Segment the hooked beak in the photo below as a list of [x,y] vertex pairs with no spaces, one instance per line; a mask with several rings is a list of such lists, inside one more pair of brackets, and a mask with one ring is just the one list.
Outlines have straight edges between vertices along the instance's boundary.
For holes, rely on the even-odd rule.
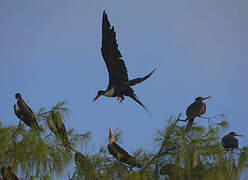
[[236,134],[234,135],[237,136],[244,137],[244,135]]
[[109,135],[108,140],[109,138],[109,144],[112,144],[115,140],[115,139],[111,132],[111,129],[109,127]]
[[206,97],[201,99],[204,100],[205,100],[213,97],[210,96]]
[[101,95],[97,95],[93,100],[94,103],[100,96]]
[[112,135],[110,127],[109,130],[109,137],[113,136]]
[[13,157],[10,163],[9,167],[12,168],[14,160],[14,159]]

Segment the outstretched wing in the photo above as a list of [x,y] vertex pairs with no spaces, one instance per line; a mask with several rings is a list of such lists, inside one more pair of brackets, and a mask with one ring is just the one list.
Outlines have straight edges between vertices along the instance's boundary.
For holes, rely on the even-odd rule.
[[155,68],[152,72],[145,76],[141,78],[138,78],[130,80],[127,82],[125,83],[129,86],[133,86],[137,84],[142,82],[150,77],[156,69]]
[[111,28],[111,26],[106,13],[105,14],[105,10],[103,13],[102,26],[102,45],[101,49],[102,55],[107,67],[109,75],[109,83],[108,88],[109,88],[114,84],[120,84],[124,83],[128,81],[128,76],[126,67],[124,62],[121,58],[122,56],[119,50],[118,49],[118,45],[116,39],[116,34],[113,25]]

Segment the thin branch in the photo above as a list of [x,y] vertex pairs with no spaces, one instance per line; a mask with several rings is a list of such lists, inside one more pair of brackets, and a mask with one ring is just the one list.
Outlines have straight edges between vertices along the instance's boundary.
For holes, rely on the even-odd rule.
[[128,173],[130,173],[132,171],[133,167],[134,166],[130,167],[130,170],[129,168]]
[[[141,169],[141,173],[142,172],[150,166],[150,164],[154,163],[152,162],[154,161],[158,158],[163,154],[165,154],[169,152],[169,151],[173,149],[173,148],[168,149],[164,150],[164,146],[162,145],[160,149],[153,157],[149,162],[148,160],[148,163]],[[166,134],[165,140],[167,138],[170,138],[170,136],[176,125],[180,120],[181,113],[180,113],[177,118],[174,124],[173,125]]]
[[51,134],[52,136],[52,132],[50,133],[44,137],[44,140],[43,138],[42,143],[44,143],[46,138],[48,138]]
[[18,126],[13,134],[12,133],[11,139],[15,137],[16,134],[20,127],[22,121],[20,119]]

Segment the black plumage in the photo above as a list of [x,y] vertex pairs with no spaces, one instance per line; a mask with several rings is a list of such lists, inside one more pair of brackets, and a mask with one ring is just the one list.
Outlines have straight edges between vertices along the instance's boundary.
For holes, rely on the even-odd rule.
[[17,117],[24,122],[27,126],[32,127],[34,125],[36,125],[38,128],[38,124],[34,114],[30,107],[26,104],[22,98],[20,93],[17,93],[15,96],[16,100],[17,98],[17,102],[14,106],[14,111]]
[[10,167],[1,167],[1,174],[3,178],[3,180],[18,180],[18,178],[12,171],[12,165],[14,161],[14,160],[13,158],[9,166]]
[[140,163],[132,156],[126,151],[116,143],[114,141],[114,137],[111,133],[111,131],[109,128],[109,145],[108,143],[107,148],[110,154],[112,155],[118,160],[124,163],[131,165],[135,167],[141,168],[142,167]]
[[116,39],[116,34],[112,25],[112,28],[106,14],[104,10],[103,14],[102,25],[102,45],[101,50],[103,58],[107,67],[108,72],[109,76],[109,83],[107,89],[108,90],[102,91],[104,90],[99,90],[96,97],[94,98],[94,102],[99,96],[103,95],[107,97],[117,97],[120,101],[121,103],[124,99],[124,96],[129,96],[139,104],[147,111],[146,107],[140,102],[135,94],[133,89],[130,87],[142,82],[151,76],[155,69],[150,73],[144,77],[131,80],[129,80],[126,66],[125,65],[124,61],[120,52],[118,48],[118,45]]
[[193,103],[189,106],[188,107],[186,111],[186,115],[187,115],[186,121],[188,121],[188,124],[186,128],[186,132],[188,132],[190,129],[193,123],[195,118],[197,117],[201,117],[201,115],[205,114],[206,110],[206,104],[201,101],[212,97],[209,96],[204,98],[202,97],[197,97]]
[[223,148],[228,149],[233,149],[231,150],[236,149],[238,149],[239,144],[238,139],[237,139],[233,136],[239,136],[243,137],[243,135],[236,134],[235,132],[230,132],[230,133],[224,136],[221,141],[222,143]]

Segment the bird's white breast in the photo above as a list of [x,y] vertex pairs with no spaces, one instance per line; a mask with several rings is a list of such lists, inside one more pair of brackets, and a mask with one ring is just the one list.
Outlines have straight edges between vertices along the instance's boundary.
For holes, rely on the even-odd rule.
[[15,107],[16,111],[20,111],[20,109],[17,103],[16,105],[15,103]]
[[108,97],[113,97],[114,93],[114,88],[112,87],[111,89],[105,92],[105,96]]

